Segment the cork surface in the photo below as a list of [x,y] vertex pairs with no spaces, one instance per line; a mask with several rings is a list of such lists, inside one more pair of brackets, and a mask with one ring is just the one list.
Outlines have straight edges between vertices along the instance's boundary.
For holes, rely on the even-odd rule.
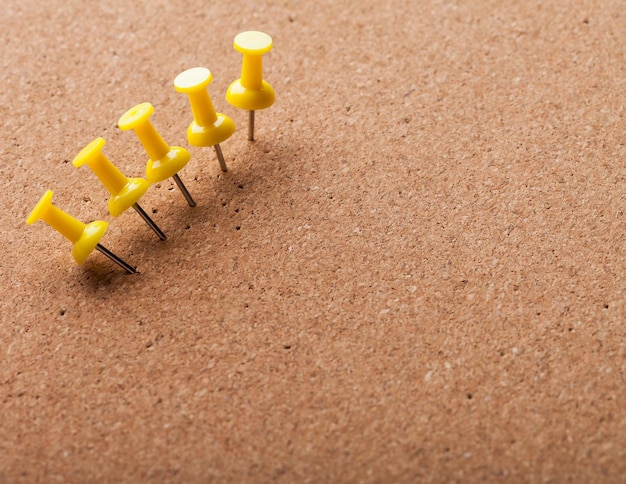
[[[0,482],[302,482],[536,481],[621,482],[626,478],[626,359],[625,160],[626,17],[622,2],[426,0],[271,2],[8,0],[0,11],[3,28],[0,150],[2,179],[0,374]],[[127,109],[145,100],[155,105],[154,125],[170,145],[187,147],[193,158],[179,174],[199,205],[190,209],[171,179],[152,186],[140,203],[169,237],[161,243],[132,209],[113,219],[107,212],[108,193],[87,167],[73,168],[73,156],[99,135],[108,140],[103,152],[128,176],[144,176],[147,156],[134,134],[117,130],[116,121]],[[230,171],[222,175],[212,148],[189,148],[185,134],[192,116],[187,97],[174,91],[173,79],[186,68],[207,66],[215,77],[209,88],[216,110],[233,118],[238,131],[221,145]],[[275,48],[263,58],[264,78],[276,89],[276,104],[256,114],[256,142],[247,142],[247,113],[230,106],[223,97],[229,84],[240,76],[241,56],[232,46],[234,36],[248,29],[270,33]],[[28,227],[24,219],[47,188],[53,190],[55,204],[84,222],[100,219],[111,223],[101,243],[141,271],[132,277],[95,251],[81,267],[71,259],[71,244],[43,222]]]

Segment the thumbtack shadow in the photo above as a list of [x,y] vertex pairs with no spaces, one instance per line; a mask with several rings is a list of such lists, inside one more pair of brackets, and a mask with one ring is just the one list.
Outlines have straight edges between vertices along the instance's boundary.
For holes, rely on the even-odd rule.
[[[230,161],[227,159],[228,172],[204,171],[200,181],[196,181],[193,173],[185,173],[185,182],[197,203],[196,207],[189,207],[180,194],[175,194],[165,210],[159,210],[160,220],[154,220],[162,226],[165,220],[170,220],[164,229],[168,240],[159,241],[147,227],[132,226],[122,232],[115,244],[129,249],[121,257],[138,270],[136,274],[129,274],[104,257],[94,252],[79,269],[81,284],[91,292],[114,287],[116,291],[133,286],[142,280],[142,274],[161,269],[166,260],[175,260],[177,256],[181,265],[192,259],[199,249],[204,251],[207,247],[199,247],[199,242],[211,247],[211,252],[218,253],[225,235],[240,229],[235,205],[246,205],[254,209],[257,201],[267,197],[267,185],[279,186],[286,191],[291,190],[291,177],[287,175],[294,160],[307,150],[306,143],[295,145],[276,143],[270,139],[258,138],[254,141],[245,143]],[[213,152],[207,152],[207,162],[213,162]]]
[[[77,268],[80,272],[80,281],[82,285],[92,290],[97,290],[113,286],[119,289],[129,284],[134,285],[140,280],[141,273],[141,269],[137,267],[137,273],[131,274],[116,265],[105,257],[98,254],[94,254],[87,259],[83,265]],[[128,262],[135,267],[134,262]]]

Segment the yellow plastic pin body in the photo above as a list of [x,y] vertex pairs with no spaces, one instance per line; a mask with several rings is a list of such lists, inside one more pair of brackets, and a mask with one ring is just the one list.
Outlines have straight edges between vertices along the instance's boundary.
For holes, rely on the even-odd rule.
[[72,256],[78,264],[82,264],[96,247],[108,228],[108,224],[103,221],[95,221],[89,224],[84,224],[52,204],[53,191],[48,190],[39,201],[30,214],[27,219],[27,223],[32,224],[41,219],[54,228],[73,243]]
[[135,106],[126,112],[118,121],[119,128],[123,130],[134,130],[136,134],[150,158],[146,168],[146,177],[149,182],[156,183],[176,175],[189,161],[191,156],[189,152],[183,148],[175,146],[171,147],[166,143],[151,123],[149,118],[154,113],[154,106],[147,102]]
[[241,78],[233,82],[229,87],[226,94],[226,100],[232,105],[241,109],[252,111],[268,108],[274,103],[275,97],[274,91],[270,84],[263,80],[262,69],[262,55],[272,50],[272,38],[263,32],[253,31],[248,31],[236,35],[234,42],[234,48],[243,55]]
[[112,196],[108,202],[108,207],[110,214],[115,218],[138,202],[148,189],[150,185],[148,181],[142,178],[128,178],[122,174],[112,162],[102,153],[102,149],[105,144],[105,140],[99,137],[86,146],[73,160],[73,166],[78,167],[87,164],[101,181]]
[[217,113],[214,108],[206,86],[211,83],[213,76],[209,69],[202,67],[196,67],[184,71],[175,78],[174,85],[176,91],[187,94],[191,105],[194,121],[190,124],[187,133],[189,143],[193,146],[201,147],[214,146],[228,139],[235,132],[235,124],[229,117],[221,113]]

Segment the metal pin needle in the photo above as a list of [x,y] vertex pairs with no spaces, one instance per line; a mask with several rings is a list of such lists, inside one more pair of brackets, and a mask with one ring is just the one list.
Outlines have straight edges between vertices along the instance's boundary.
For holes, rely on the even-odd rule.
[[95,248],[111,260],[116,263],[128,272],[128,273],[133,274],[137,272],[136,269],[118,257],[110,251],[100,244],[98,243]]
[[250,141],[254,141],[254,129],[255,115],[255,111],[250,109],[249,114],[249,119],[248,140]]
[[214,147],[222,172],[227,172],[227,168],[223,154],[221,148],[219,144],[215,144]]
[[133,207],[137,212],[144,220],[151,229],[156,233],[159,238],[163,241],[167,239],[166,235],[164,233],[148,215],[139,205],[138,203],[134,203]]
[[195,207],[196,203],[191,196],[191,195],[183,183],[178,174],[174,174],[173,177],[174,180],[186,199],[190,207]]

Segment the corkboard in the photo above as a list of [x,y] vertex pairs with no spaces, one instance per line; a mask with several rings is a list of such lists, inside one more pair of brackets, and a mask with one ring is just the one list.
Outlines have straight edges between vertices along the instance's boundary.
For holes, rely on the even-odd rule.
[[[264,482],[567,481],[620,482],[626,477],[625,346],[625,143],[626,19],[622,2],[496,1],[327,0],[304,2],[109,1],[105,2],[11,0],[3,4],[1,171],[5,184],[2,194],[2,323],[0,327],[0,482]],[[180,174],[199,206],[189,208],[171,180],[153,186],[140,203],[170,237],[162,244],[132,211],[113,219],[106,212],[107,193],[87,167],[75,170],[70,161],[90,140],[103,135],[106,155],[127,175],[142,176],[147,158],[135,136],[115,128],[120,114],[143,100],[155,104],[154,124],[169,143],[190,148],[193,159]],[[264,58],[264,75],[278,93],[275,105],[257,114],[257,142],[246,141],[246,113],[227,105],[223,93],[240,72],[241,56],[231,47],[235,34],[252,28],[272,34],[275,49]],[[232,117],[239,129],[222,147],[230,170],[222,175],[212,150],[187,147],[185,132],[192,118],[186,97],[173,91],[173,80],[180,71],[201,64],[215,74],[209,89],[217,110]],[[95,252],[82,267],[73,263],[68,242],[42,222],[27,227],[25,217],[46,189],[55,190],[55,204],[82,220],[104,219],[111,225],[102,243],[140,269],[131,277]]]

